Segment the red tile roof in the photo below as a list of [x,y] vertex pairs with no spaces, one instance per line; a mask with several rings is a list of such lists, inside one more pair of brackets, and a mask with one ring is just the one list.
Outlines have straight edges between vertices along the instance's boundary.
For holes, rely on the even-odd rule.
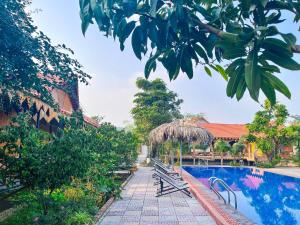
[[221,139],[236,140],[240,138],[241,136],[249,134],[245,124],[231,124],[211,123],[204,123],[199,126],[203,128],[204,128],[211,132],[216,139]]

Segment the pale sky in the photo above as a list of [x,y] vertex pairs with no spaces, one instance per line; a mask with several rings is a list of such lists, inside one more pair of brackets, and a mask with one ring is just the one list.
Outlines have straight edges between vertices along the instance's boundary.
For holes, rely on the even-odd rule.
[[[34,20],[39,29],[49,36],[54,43],[64,43],[75,51],[75,56],[84,67],[84,70],[93,76],[88,86],[80,85],[80,102],[85,114],[92,116],[97,115],[104,116],[105,120],[113,123],[118,126],[123,126],[125,121],[132,121],[130,111],[133,106],[132,99],[137,90],[135,87],[135,78],[143,76],[144,62],[139,61],[134,55],[130,45],[130,39],[127,40],[128,44],[123,52],[120,51],[118,41],[114,41],[111,37],[107,38],[97,30],[96,26],[90,26],[85,37],[81,34],[78,0],[33,0],[32,9],[41,9],[41,11],[33,14]],[[243,99],[238,103],[236,99],[231,99],[226,96],[226,82],[220,75],[216,74],[211,77],[207,76],[202,67],[197,67],[194,74],[194,78],[190,80],[182,73],[176,81],[169,82],[167,72],[160,66],[155,73],[151,74],[150,79],[159,77],[165,80],[169,88],[178,93],[179,97],[183,99],[182,110],[183,113],[204,113],[210,122],[236,123],[246,123],[251,122],[256,111],[260,109],[259,104],[250,99],[247,92]],[[280,78],[287,84],[292,94],[292,99],[290,100],[278,93],[278,99],[281,103],[285,104],[291,114],[300,114],[300,71],[292,72],[282,71]],[[284,25],[285,32],[297,32],[297,37],[300,44],[300,36],[296,26],[290,23]],[[264,99],[261,92],[261,102]],[[297,57],[299,63],[300,57]]]

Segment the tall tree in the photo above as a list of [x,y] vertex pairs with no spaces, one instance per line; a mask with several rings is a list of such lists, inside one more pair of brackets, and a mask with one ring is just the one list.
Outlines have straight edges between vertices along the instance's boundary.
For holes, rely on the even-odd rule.
[[[279,24],[287,20],[287,23],[298,22],[300,18],[300,2],[296,0],[266,0],[262,1],[254,0],[175,0],[171,1],[159,0],[104,0],[100,1],[92,0],[80,0],[80,13],[82,21],[82,30],[85,35],[88,25],[95,22],[98,26],[99,30],[107,36],[112,36],[119,39],[121,51],[123,50],[125,41],[131,34],[131,44],[136,57],[140,59],[147,54],[147,62],[145,66],[145,77],[148,78],[151,71],[155,71],[157,62],[161,62],[168,72],[170,80],[176,79],[180,71],[184,72],[190,79],[194,76],[193,65],[198,64],[203,65],[207,74],[211,76],[211,69],[216,70],[228,81],[227,94],[232,99],[235,95],[238,101],[242,98],[247,89],[254,100],[258,101],[260,89],[274,105],[276,101],[276,91],[280,92],[289,98],[291,94],[286,86],[276,75],[283,68],[290,70],[300,70],[300,64],[294,60],[294,53],[300,53],[300,46],[296,44],[296,36],[292,33],[286,33]],[[225,60],[227,65],[226,71],[218,64]]]
[[[79,62],[71,56],[74,52],[63,44],[56,46],[53,45],[48,37],[35,26],[26,8],[31,2],[31,0],[0,0],[0,48],[0,87],[1,91],[21,91],[29,95],[38,93],[43,100],[50,102],[52,99],[47,87],[61,86],[63,80],[65,90],[79,80],[86,83],[89,75],[84,72]],[[55,79],[52,78],[55,74]]]
[[290,141],[289,135],[285,126],[288,116],[288,111],[284,105],[280,104],[271,105],[269,101],[265,101],[263,110],[257,112],[252,123],[248,124],[249,134],[247,138],[248,140],[256,142],[258,149],[262,150],[263,153],[267,156],[270,163],[274,157],[275,157],[285,144],[288,144]]
[[137,78],[136,85],[140,91],[135,95],[134,102],[135,106],[133,108],[131,112],[136,126],[136,131],[139,136],[140,141],[144,143],[147,142],[147,137],[150,131],[156,127],[164,123],[170,122],[175,119],[183,117],[182,116],[179,110],[180,110],[180,104],[184,101],[178,98],[178,95],[174,92],[169,90],[166,85],[164,81],[160,79],[156,79],[152,81],[147,80],[142,78]]

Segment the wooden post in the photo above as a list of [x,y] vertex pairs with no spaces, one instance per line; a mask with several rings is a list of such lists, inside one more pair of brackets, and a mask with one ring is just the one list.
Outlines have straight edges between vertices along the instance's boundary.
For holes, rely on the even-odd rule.
[[193,151],[193,164],[194,166],[196,161],[195,156],[195,145],[194,144],[192,145]]
[[182,175],[182,141],[180,141],[180,175]]

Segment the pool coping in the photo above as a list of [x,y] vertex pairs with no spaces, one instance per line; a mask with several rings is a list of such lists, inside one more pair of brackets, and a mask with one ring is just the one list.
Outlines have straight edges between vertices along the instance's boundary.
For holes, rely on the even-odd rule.
[[[239,212],[234,209],[231,205],[226,205],[220,200],[205,186],[189,173],[183,169],[182,172],[182,178],[188,183],[190,191],[192,192],[195,197],[199,202],[211,216],[215,221],[219,225],[255,225],[255,223],[251,221]],[[178,173],[181,170],[177,167],[175,169]]]
[[[239,166],[221,165],[209,165],[204,167],[226,167],[239,168],[243,168],[258,169],[264,171],[262,172],[266,172],[276,174],[293,178],[297,178],[300,179],[300,174],[294,174],[288,173],[285,171],[280,171],[280,169],[297,168],[299,168],[300,170],[300,167],[279,167],[269,168],[265,168],[254,166],[249,166],[245,165],[243,166]],[[188,165],[183,165],[184,168],[184,166],[193,167],[199,167],[199,165],[190,165],[186,164]]]

